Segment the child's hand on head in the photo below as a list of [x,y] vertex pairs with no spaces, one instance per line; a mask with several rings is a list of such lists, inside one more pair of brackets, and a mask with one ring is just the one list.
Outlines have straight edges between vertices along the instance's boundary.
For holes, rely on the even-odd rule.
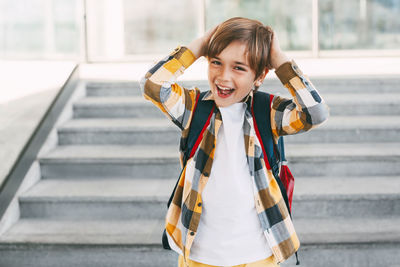
[[218,25],[214,27],[209,29],[204,35],[192,41],[187,47],[188,49],[192,51],[196,58],[200,58],[198,57],[204,56],[204,46],[208,43],[210,39],[217,29],[218,27]]
[[268,68],[271,69],[276,69],[282,64],[288,61],[289,61],[289,59],[286,55],[281,49],[280,46],[279,41],[275,32],[273,32],[271,45],[270,50],[270,60]]

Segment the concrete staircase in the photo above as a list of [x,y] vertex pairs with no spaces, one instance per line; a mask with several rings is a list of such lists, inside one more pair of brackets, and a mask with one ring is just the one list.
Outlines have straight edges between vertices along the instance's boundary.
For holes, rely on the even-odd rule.
[[[73,117],[57,129],[59,146],[39,158],[41,180],[19,197],[20,219],[7,232],[0,236],[0,267],[41,266],[147,266],[178,266],[175,253],[163,250],[160,244],[166,210],[166,203],[179,173],[178,152],[179,131],[151,104],[144,101],[136,83],[114,82],[91,82],[86,85],[86,95],[73,104]],[[328,122],[312,132],[286,138],[286,149],[291,169],[296,179],[293,213],[294,223],[301,240],[300,261],[302,266],[400,266],[400,170],[400,79],[348,79],[312,79],[331,109],[331,116]],[[266,82],[269,92],[288,94],[277,81]],[[294,266],[293,256],[282,266]],[[206,82],[189,83],[205,88]]]

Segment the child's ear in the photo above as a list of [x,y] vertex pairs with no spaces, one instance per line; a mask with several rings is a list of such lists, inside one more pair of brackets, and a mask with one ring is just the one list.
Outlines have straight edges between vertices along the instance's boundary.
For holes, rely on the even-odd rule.
[[258,78],[256,79],[255,84],[257,87],[261,86],[261,85],[263,82],[269,70],[270,69],[266,68],[264,70]]

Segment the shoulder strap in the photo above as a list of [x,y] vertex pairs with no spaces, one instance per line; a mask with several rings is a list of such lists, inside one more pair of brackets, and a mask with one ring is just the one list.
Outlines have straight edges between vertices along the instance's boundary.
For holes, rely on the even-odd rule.
[[283,137],[280,137],[278,141],[278,146],[273,142],[273,138],[272,134],[270,114],[271,106],[272,101],[274,96],[263,92],[258,91],[254,93],[252,109],[253,121],[256,134],[260,142],[264,157],[264,161],[267,167],[271,169],[278,184],[287,207],[290,214],[290,208],[287,190],[281,180],[279,174],[280,164],[280,160],[284,159],[284,150],[279,149],[283,146]]
[[[202,139],[203,134],[205,130],[208,126],[210,122],[215,106],[214,101],[200,101],[208,91],[204,91],[199,94],[196,98],[196,103],[194,108],[191,122],[188,135],[186,138],[181,138],[180,143],[180,149],[183,154],[183,165],[182,172],[188,159],[193,156],[199,144]],[[167,207],[169,207],[179,182],[179,177],[178,179],[167,203]]]
[[214,101],[200,101],[209,91],[205,91],[200,93],[196,100],[196,103],[188,134],[186,138],[182,138],[180,146],[183,153],[183,164],[185,165],[187,160],[194,155],[195,151],[196,151],[199,144],[202,139],[203,134],[205,130],[208,126],[210,122],[215,106]]
[[272,170],[274,174],[279,174],[279,158],[280,160],[279,150],[274,143],[272,138],[271,121],[270,116],[271,102],[274,96],[264,92],[258,91],[254,93],[253,99],[252,112],[254,125],[257,137],[260,140],[265,160],[267,159],[266,165]]

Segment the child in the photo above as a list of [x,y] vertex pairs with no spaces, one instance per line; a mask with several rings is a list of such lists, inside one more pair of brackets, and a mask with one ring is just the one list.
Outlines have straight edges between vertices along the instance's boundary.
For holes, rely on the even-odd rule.
[[[186,47],[178,47],[170,55],[150,69],[141,82],[145,98],[151,101],[167,115],[182,131],[182,141],[187,137],[196,103],[196,98],[200,93],[199,88],[187,89],[175,83],[176,78],[198,58],[204,55],[208,60],[208,78],[210,91],[197,101],[214,101],[216,105],[208,126],[194,155],[188,159],[179,178],[179,182],[166,216],[166,232],[169,246],[179,254],[179,266],[239,266],[258,267],[277,266],[296,252],[299,247],[299,241],[283,198],[273,174],[263,161],[260,142],[255,133],[251,109],[253,93],[262,83],[269,69],[273,69],[283,84],[294,98],[288,99],[277,96],[273,97],[271,107],[271,126],[274,142],[281,136],[308,131],[325,121],[329,115],[328,107],[311,83],[302,73],[294,62],[289,60],[280,49],[277,37],[270,28],[257,21],[244,18],[231,18],[192,42]],[[269,109],[267,101],[264,108]]]

